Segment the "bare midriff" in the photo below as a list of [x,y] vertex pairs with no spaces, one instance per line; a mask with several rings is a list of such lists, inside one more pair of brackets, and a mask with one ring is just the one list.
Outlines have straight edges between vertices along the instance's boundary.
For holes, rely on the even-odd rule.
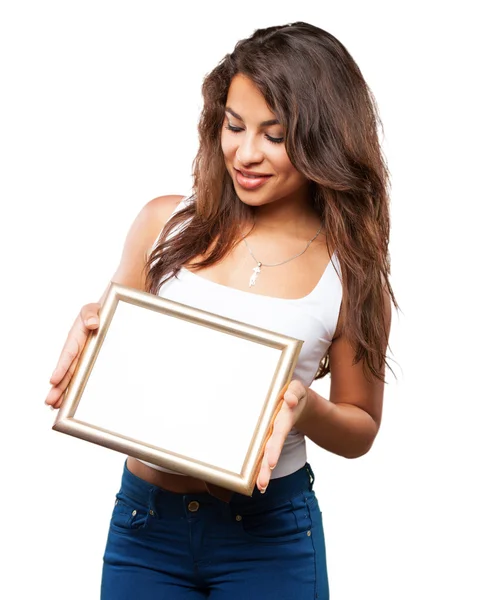
[[149,483],[175,493],[185,494],[200,493],[206,493],[207,489],[204,481],[193,477],[173,474],[155,469],[143,463],[132,457],[128,457],[127,462],[127,467],[130,472]]

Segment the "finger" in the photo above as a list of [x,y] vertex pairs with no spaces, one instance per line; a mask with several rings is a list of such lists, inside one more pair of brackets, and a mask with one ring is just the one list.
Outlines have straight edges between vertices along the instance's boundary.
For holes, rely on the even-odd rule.
[[53,387],[52,388],[47,396],[45,403],[49,404],[55,408],[59,408],[63,400],[63,396],[64,392],[70,383],[75,370],[78,363],[79,358],[78,357],[71,363],[70,367],[64,377],[58,385]]
[[265,447],[265,459],[269,470],[274,469],[279,459],[283,447],[288,434],[291,430],[294,424],[294,420],[290,410],[286,405],[283,405],[275,420],[272,433]]
[[257,479],[257,485],[260,491],[264,491],[270,480],[272,471],[276,466],[289,431],[293,428],[294,420],[290,410],[283,402],[283,404],[275,419],[272,433],[266,444],[260,470]]
[[261,467],[257,479],[256,484],[260,492],[263,493],[265,492],[269,483],[271,476],[271,470],[263,458]]
[[64,392],[70,383],[75,370],[78,363],[79,357],[77,357],[71,364],[67,372],[62,380],[58,386],[57,386],[62,393]]
[[303,397],[305,396],[306,390],[303,384],[297,380],[293,380],[290,384],[284,395],[284,399],[290,408],[295,408]]
[[264,493],[266,490],[271,478],[272,470],[269,460],[267,448],[266,446],[263,456],[260,469],[258,475],[256,484],[260,492]]
[[57,404],[60,400],[68,384],[65,386],[53,386],[47,396],[45,403],[52,406],[56,406]]
[[59,409],[63,403],[64,397],[64,393],[63,393],[55,404],[54,404],[52,408],[55,409]]
[[305,386],[298,380],[292,380],[289,385],[287,389],[292,392],[299,397],[300,396],[304,394],[305,390]]
[[58,400],[50,407],[53,409],[59,409],[63,403],[63,401],[65,396],[65,392],[62,392],[58,398]]
[[75,360],[78,355],[80,348],[80,343],[75,337],[69,336],[62,351],[56,367],[50,379],[50,383],[54,385],[59,385],[64,378],[73,361]]
[[102,306],[98,303],[90,303],[83,306],[80,312],[80,316],[83,324],[88,330],[93,329],[98,327],[99,323],[99,311]]
[[270,480],[272,471],[276,466],[288,434],[294,426],[294,417],[293,410],[299,403],[305,392],[305,388],[301,382],[295,380],[290,383],[284,395],[282,404],[274,421],[272,433],[265,447],[264,453],[259,473],[257,478],[256,485],[261,492],[265,491]]
[[62,392],[57,386],[52,386],[48,393],[46,398],[45,401],[44,401],[46,405],[50,405],[53,406],[58,400]]
[[51,376],[50,381],[53,385],[57,385],[63,378],[72,361],[82,350],[86,341],[87,337],[91,331],[97,329],[99,325],[99,311],[102,306],[98,303],[90,303],[82,307],[70,330],[60,355],[59,360]]
[[288,391],[284,394],[284,398],[283,396],[285,402],[289,408],[294,409],[299,403],[299,399],[297,395],[290,391]]

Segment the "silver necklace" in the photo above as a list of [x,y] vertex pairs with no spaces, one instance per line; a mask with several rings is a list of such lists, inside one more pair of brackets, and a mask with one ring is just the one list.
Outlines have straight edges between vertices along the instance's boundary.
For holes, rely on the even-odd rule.
[[257,260],[252,251],[249,245],[246,240],[246,235],[242,237],[248,250],[256,264],[256,265],[253,269],[253,273],[250,278],[249,283],[249,287],[254,286],[261,272],[261,267],[274,267],[279,266],[291,261],[305,253],[308,248],[312,242],[316,239],[320,232],[322,228],[319,228],[313,238],[308,241],[305,248],[297,254],[281,262],[272,264],[267,264]]

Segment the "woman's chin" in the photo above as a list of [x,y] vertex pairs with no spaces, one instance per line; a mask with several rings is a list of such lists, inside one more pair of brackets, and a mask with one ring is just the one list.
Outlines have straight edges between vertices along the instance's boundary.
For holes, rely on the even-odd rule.
[[243,189],[240,185],[235,184],[234,187],[237,197],[245,204],[252,206],[258,206],[270,203],[272,200],[271,194],[266,194],[259,190],[257,191],[251,191]]

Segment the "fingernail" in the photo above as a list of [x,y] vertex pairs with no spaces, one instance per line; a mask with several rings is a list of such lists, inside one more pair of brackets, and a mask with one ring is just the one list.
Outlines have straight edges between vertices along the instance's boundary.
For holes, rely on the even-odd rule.
[[98,319],[94,317],[92,317],[88,319],[86,323],[88,325],[94,325],[98,323]]
[[276,465],[272,466],[270,466],[270,469],[271,471],[274,470],[274,469]]
[[51,411],[56,410],[53,408],[55,407],[51,405],[49,406],[50,410],[53,410]]
[[265,488],[260,489],[260,493],[263,494],[266,492],[267,487],[263,487]]

